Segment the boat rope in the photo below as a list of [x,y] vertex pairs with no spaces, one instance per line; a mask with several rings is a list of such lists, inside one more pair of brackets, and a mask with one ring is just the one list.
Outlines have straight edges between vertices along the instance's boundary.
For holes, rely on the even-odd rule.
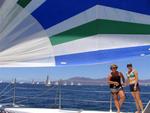
[[[110,91],[103,91],[105,90],[98,91],[92,90],[94,91],[84,90],[78,90],[66,89],[62,89],[62,91],[66,91],[77,92],[81,92],[94,93],[110,93]],[[140,92],[140,94],[142,94],[149,95],[150,93],[150,92]],[[126,94],[130,94],[132,92],[127,92],[129,91],[125,92]]]
[[[16,89],[21,90],[37,90],[42,91],[40,90],[45,90],[45,87],[44,89],[42,88],[33,88],[21,87],[16,87]],[[54,89],[53,88],[53,90],[54,90]]]
[[[38,98],[44,95],[45,94],[46,94],[50,91],[56,87],[54,86],[47,89],[47,90],[43,92],[36,95],[34,95],[34,97],[37,97]],[[25,102],[23,101],[28,101],[29,98],[28,95],[26,99],[24,96],[24,99],[20,101],[15,102],[17,103],[21,103],[22,101]],[[17,95],[16,97],[18,97]],[[20,97],[21,97],[21,96],[20,95]],[[33,95],[32,97],[33,98]],[[30,98],[31,98],[31,97],[30,97]]]
[[0,99],[0,102],[12,99],[12,97],[6,97],[8,98]]
[[7,96],[5,95],[9,93],[15,88],[12,88],[10,89],[2,94],[1,96],[0,94],[0,97]]
[[0,93],[0,95],[4,93],[11,85],[11,83],[10,83],[7,85],[6,86]]

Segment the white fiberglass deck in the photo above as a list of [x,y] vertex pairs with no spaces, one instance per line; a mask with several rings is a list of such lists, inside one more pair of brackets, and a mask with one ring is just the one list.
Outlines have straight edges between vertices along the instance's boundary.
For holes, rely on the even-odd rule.
[[[117,113],[115,112],[103,111],[99,111],[85,110],[75,110],[69,109],[71,110],[67,109],[63,110],[65,109],[52,109],[38,108],[6,108],[3,110],[7,113]],[[150,109],[150,101],[149,101],[144,110],[143,113],[149,113]],[[123,113],[130,113],[128,112],[120,112]]]
[[107,111],[109,112],[105,111],[88,111],[84,110],[86,111],[82,110],[84,111],[80,110],[64,110],[54,109],[50,109],[36,108],[6,108],[5,111],[9,113],[114,113],[116,112],[111,112]]

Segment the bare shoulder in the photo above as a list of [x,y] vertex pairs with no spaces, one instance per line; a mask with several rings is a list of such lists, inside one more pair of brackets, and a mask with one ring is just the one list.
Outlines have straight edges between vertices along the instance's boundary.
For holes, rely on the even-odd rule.
[[108,78],[111,78],[112,76],[112,74],[110,72],[108,75]]
[[134,68],[134,73],[138,73],[139,72],[135,69]]
[[108,77],[111,77],[113,75],[110,73],[109,72]]

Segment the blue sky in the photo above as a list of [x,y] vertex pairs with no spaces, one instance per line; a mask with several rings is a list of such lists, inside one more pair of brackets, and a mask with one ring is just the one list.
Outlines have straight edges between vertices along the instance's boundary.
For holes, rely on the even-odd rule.
[[83,66],[78,66],[60,67],[55,67],[49,68],[51,67],[39,68],[1,68],[0,71],[0,80],[11,80],[15,78],[17,78],[20,82],[20,80],[25,81],[32,81],[32,79],[39,81],[45,80],[47,75],[49,75],[52,80],[65,79],[72,77],[79,76],[83,77],[100,78],[106,77],[110,71],[109,68],[110,64],[114,63],[118,65],[119,67],[119,71],[123,72],[125,74],[126,70],[127,72],[126,65],[128,63],[133,63],[134,67],[138,70],[140,79],[150,79],[150,56],[144,56],[146,57],[134,58],[126,59],[118,61],[114,61],[109,63],[93,65]]

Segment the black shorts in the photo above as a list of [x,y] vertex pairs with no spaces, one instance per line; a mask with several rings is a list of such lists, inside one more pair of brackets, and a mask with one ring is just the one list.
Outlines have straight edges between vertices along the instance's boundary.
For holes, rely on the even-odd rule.
[[123,90],[123,87],[121,86],[117,88],[110,88],[112,94],[115,95],[113,94],[118,94],[120,90]]
[[138,83],[137,82],[136,90],[134,90],[134,88],[135,84],[131,84],[129,85],[130,87],[130,91],[133,92],[140,91],[140,88]]

